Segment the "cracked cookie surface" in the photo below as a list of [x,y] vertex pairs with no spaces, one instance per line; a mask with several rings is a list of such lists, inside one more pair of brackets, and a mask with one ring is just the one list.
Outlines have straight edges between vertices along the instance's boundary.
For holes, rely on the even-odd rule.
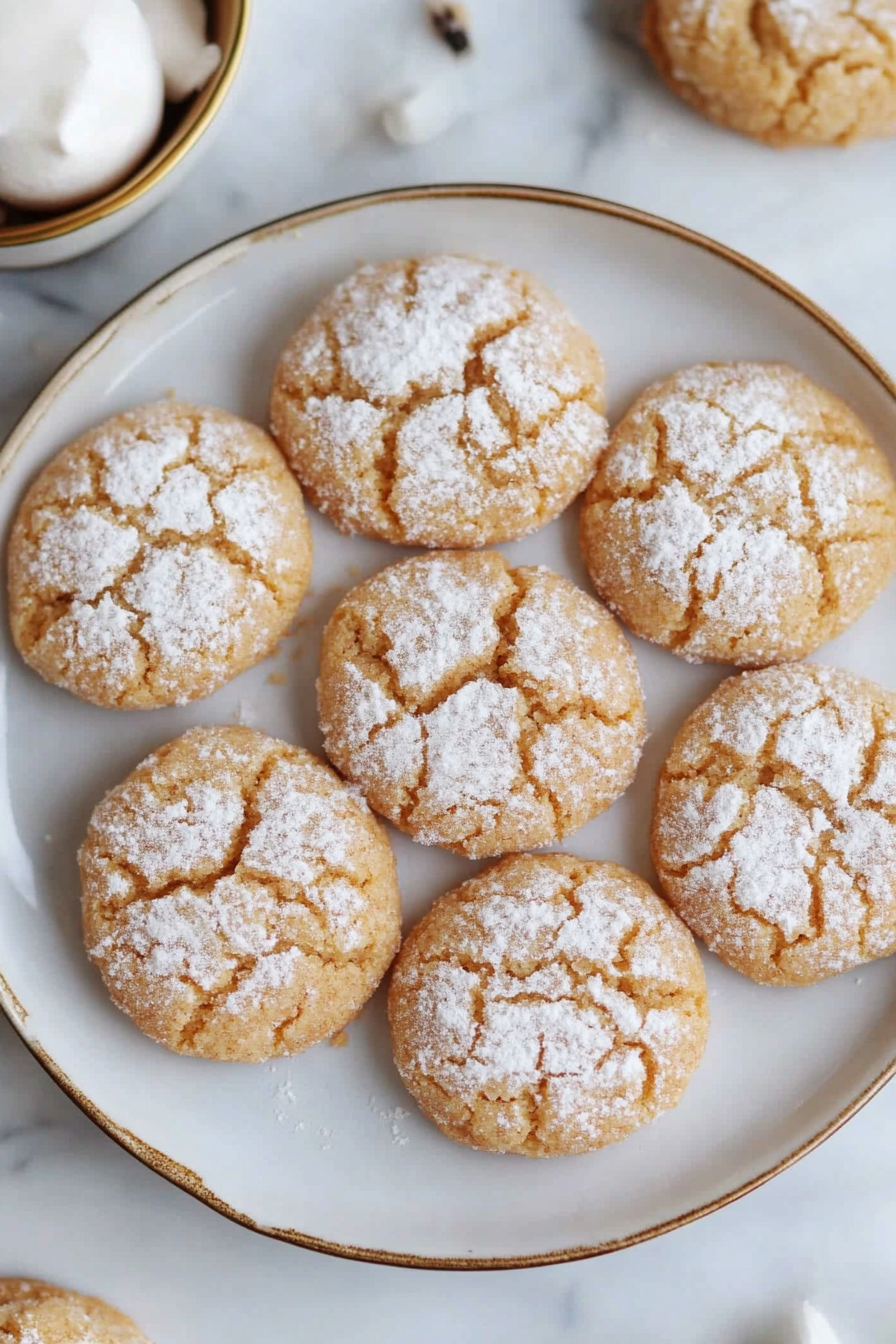
[[646,733],[644,705],[636,663],[618,623],[597,601],[545,567],[512,568],[498,552],[444,552],[398,562],[347,593],[323,633],[318,694],[325,750],[339,770],[361,788],[371,806],[419,842],[443,845],[476,859],[557,842],[603,811],[631,784]]
[[777,146],[804,144],[842,144],[866,137],[896,135],[896,4],[891,0],[733,0],[648,0],[644,22],[645,41],[656,65],[671,88],[695,108],[717,122]]
[[95,808],[80,855],[85,945],[113,1000],[148,1035],[176,1052],[216,1059],[253,1062],[299,1052],[346,1026],[375,990],[399,946],[400,910],[394,857],[383,827],[330,767],[306,751],[247,727],[197,728],[152,754]]
[[0,1279],[0,1344],[151,1344],[130,1318],[101,1300],[35,1280]]
[[586,1152],[617,1141],[678,1104],[703,1053],[709,1022],[706,982],[697,946],[685,926],[641,878],[616,864],[554,854],[505,858],[441,899],[408,935],[396,962],[389,989],[389,1013],[395,1059],[401,1077],[421,1108],[449,1138],[476,1148],[539,1157]]
[[840,399],[785,364],[736,363],[695,365],[645,389],[614,430],[608,450],[586,494],[581,517],[581,548],[597,592],[634,632],[692,661],[710,660],[752,667],[801,658],[844,630],[876,599],[896,568],[896,486],[888,463],[863,424]]
[[585,486],[606,443],[604,372],[599,350],[562,304],[534,277],[498,264],[455,256],[435,256],[420,261],[398,260],[363,267],[327,296],[285,347],[276,373],[271,404],[272,430],[311,500],[341,531],[429,547],[476,546],[523,536],[556,517]]
[[26,662],[50,682],[103,707],[135,709],[181,704],[206,696],[269,653],[291,623],[311,577],[311,538],[300,490],[276,446],[264,431],[226,412],[168,401],[140,407],[108,420],[68,446],[40,472],[22,502],[11,535],[8,557],[11,626],[15,643]]
[[849,672],[802,664],[746,674],[726,680],[684,724],[663,767],[658,784],[652,837],[654,862],[668,900],[694,932],[726,963],[763,984],[809,984],[896,951],[896,694]]

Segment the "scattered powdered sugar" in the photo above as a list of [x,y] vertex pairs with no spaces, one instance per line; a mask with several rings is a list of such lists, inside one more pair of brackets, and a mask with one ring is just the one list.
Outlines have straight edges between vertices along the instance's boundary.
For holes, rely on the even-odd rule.
[[280,530],[277,514],[277,499],[268,482],[260,475],[240,477],[217,493],[212,501],[215,512],[223,519],[226,538],[263,565],[267,562]]
[[248,954],[264,960],[276,943],[276,935],[268,932],[268,924],[276,915],[276,901],[263,891],[247,887],[231,876],[214,883],[208,895],[201,896],[187,886],[151,900],[134,900],[124,908],[112,932],[91,949],[91,955],[104,957],[109,977],[124,984],[133,976],[133,955],[141,959],[141,974],[153,983],[156,992],[166,992],[178,997],[185,979],[206,993],[226,986],[241,959]]
[[132,634],[138,621],[133,613],[118,605],[107,591],[95,606],[77,600],[73,601],[69,609],[48,632],[46,638],[49,646],[62,648],[67,665],[77,660],[102,665],[110,692],[117,694],[129,684],[137,673],[140,656],[140,643]]
[[489,566],[478,571],[447,559],[435,558],[402,565],[399,571],[390,568],[382,575],[382,590],[396,601],[381,612],[381,627],[389,646],[382,656],[392,670],[403,693],[424,697],[430,695],[461,663],[489,658],[498,645],[500,634],[494,612],[496,576]]
[[343,730],[349,747],[355,751],[365,746],[376,728],[386,723],[400,711],[399,705],[386,694],[378,683],[364,676],[354,663],[346,662],[344,666],[344,674],[351,688],[352,710]]
[[833,803],[842,804],[847,802],[850,793],[862,779],[866,751],[876,735],[871,715],[853,711],[848,701],[835,708],[831,705],[819,706],[809,710],[798,718],[788,718],[779,727],[776,746],[777,755],[792,765],[805,777],[819,784]]
[[[169,802],[162,802],[148,783],[125,785],[121,793],[113,793],[101,804],[93,825],[101,830],[106,852],[140,874],[151,887],[161,887],[173,880],[215,871],[225,865],[232,851],[243,820],[244,804],[238,792],[220,789],[206,782],[196,781],[186,785],[181,796]],[[127,803],[127,811],[121,811],[119,799]]]
[[[375,401],[406,396],[412,387],[449,392],[463,388],[463,373],[480,330],[499,327],[521,315],[522,299],[502,269],[462,257],[430,257],[416,266],[414,295],[407,301],[405,272],[401,269],[365,267],[338,287],[334,297],[340,307],[334,326],[343,366],[350,377]],[[375,275],[379,283],[371,300],[368,280]]]
[[187,537],[206,532],[212,527],[214,519],[208,500],[209,496],[210,482],[206,474],[190,464],[171,470],[153,497],[146,526],[152,536],[169,530]]
[[103,460],[102,487],[112,502],[122,508],[141,508],[147,505],[164,481],[166,468],[186,457],[189,449],[189,436],[185,427],[179,424],[170,424],[156,439],[133,436],[125,432],[111,434],[99,440],[95,448]]
[[391,1141],[394,1146],[407,1146],[411,1140],[402,1127],[402,1122],[411,1117],[410,1111],[398,1105],[387,1109],[381,1108],[376,1096],[370,1096],[367,1101],[371,1111],[378,1119],[388,1126],[391,1137]]
[[896,18],[890,0],[834,0],[767,0],[768,10],[793,53],[803,61],[816,60],[826,56],[840,55],[857,59],[863,45],[883,52],[886,46],[877,33],[888,33],[890,43],[896,42]]
[[807,873],[814,865],[814,842],[827,825],[823,812],[815,808],[807,817],[805,809],[774,788],[760,787],[754,794],[746,823],[731,837],[727,855],[732,868],[732,897],[739,908],[756,912],[778,926],[788,941],[812,932],[811,917],[812,888]]
[[428,782],[424,791],[425,798],[441,811],[473,803],[491,803],[500,806],[509,795],[520,773],[519,732],[520,692],[481,678],[461,687],[422,719],[426,739]]
[[511,663],[514,670],[550,690],[550,696],[563,700],[588,699],[603,707],[608,701],[613,708],[628,705],[628,684],[634,670],[623,645],[607,647],[607,635],[613,628],[604,611],[571,584],[561,584],[542,566],[513,614],[517,632],[513,640]]
[[[164,549],[150,551],[141,566],[124,584],[123,592],[128,603],[143,613],[141,634],[159,657],[162,669],[171,668],[174,673],[189,656],[225,657],[234,641],[234,622],[240,600],[250,607],[254,599],[264,596],[266,590],[258,580],[248,579],[215,551],[207,547],[189,548],[181,543]],[[160,680],[168,680],[162,670]]]
[[635,530],[640,559],[648,575],[671,601],[685,606],[689,599],[688,561],[700,545],[712,533],[712,525],[708,514],[692,497],[681,482],[674,480],[662,487],[655,498],[642,504],[627,498],[616,501],[610,509],[611,516],[622,519]]
[[[292,988],[301,971],[304,955],[300,949],[293,946],[280,951],[261,956],[224,1001],[224,1010],[233,1015],[257,1010],[279,990]],[[303,1004],[307,1004],[316,991],[311,986],[303,985],[301,995]]]
[[85,602],[94,599],[106,588],[113,584],[128,567],[140,550],[140,536],[135,528],[114,522],[81,505],[70,518],[53,517],[42,531],[30,568],[34,581],[41,590],[67,593]]
[[312,883],[332,869],[342,868],[351,861],[351,851],[359,836],[361,823],[354,801],[341,790],[327,795],[314,791],[313,768],[301,762],[278,761],[258,792],[256,804],[261,817],[250,833],[241,858],[242,865],[249,871],[304,886]]

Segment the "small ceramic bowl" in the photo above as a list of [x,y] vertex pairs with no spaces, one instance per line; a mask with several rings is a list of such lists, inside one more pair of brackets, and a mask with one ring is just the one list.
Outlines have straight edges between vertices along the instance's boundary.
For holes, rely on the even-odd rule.
[[130,177],[100,197],[59,214],[38,216],[27,221],[0,225],[0,270],[29,268],[63,262],[82,255],[117,237],[162,203],[210,145],[241,60],[247,36],[251,0],[208,0],[210,38],[221,46],[222,61],[204,88],[182,107],[166,112],[165,126],[171,118],[171,127],[152,153]]

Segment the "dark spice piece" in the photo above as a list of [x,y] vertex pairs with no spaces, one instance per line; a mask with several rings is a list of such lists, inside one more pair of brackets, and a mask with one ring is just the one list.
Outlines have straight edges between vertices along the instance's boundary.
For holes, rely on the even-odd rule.
[[428,4],[428,9],[432,25],[437,35],[447,44],[454,54],[459,55],[469,50],[471,46],[468,15],[464,6],[448,4]]

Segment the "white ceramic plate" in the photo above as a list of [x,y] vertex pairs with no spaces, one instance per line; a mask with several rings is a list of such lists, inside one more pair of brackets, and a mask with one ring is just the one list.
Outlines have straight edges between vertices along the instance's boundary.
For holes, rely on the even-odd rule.
[[[346,587],[399,557],[387,544],[342,537],[315,515],[315,570],[300,629],[269,661],[199,704],[147,713],[107,713],[43,684],[15,656],[2,620],[3,723],[0,789],[0,1001],[24,1039],[57,1080],[104,1129],[142,1159],[219,1210],[259,1230],[309,1246],[386,1262],[472,1267],[544,1263],[619,1248],[709,1212],[772,1176],[827,1136],[896,1072],[896,958],[806,990],[760,989],[706,956],[713,1020],[706,1058],[679,1109],[621,1144],[591,1156],[541,1161],[480,1154],[452,1144],[416,1112],[391,1063],[382,993],[349,1028],[346,1048],[321,1047],[273,1066],[230,1066],[180,1058],[151,1043],[111,1006],[80,945],[76,851],[94,803],[152,748],[195,724],[246,720],[319,752],[314,685],[320,629]],[[324,207],[224,245],[161,282],[104,327],[57,375],[13,435],[3,455],[0,503],[5,531],[28,480],[68,439],[112,413],[168,392],[221,405],[263,422],[275,358],[285,338],[327,289],[363,260],[451,250],[491,256],[535,271],[570,305],[605,350],[615,417],[646,382],[694,360],[737,357],[790,360],[847,398],[885,444],[896,444],[896,390],[847,335],[779,281],[706,240],[633,211],[545,191],[474,187],[405,191]],[[572,852],[621,861],[650,878],[647,834],[653,781],[676,727],[723,676],[636,641],[652,733],[636,782],[612,810],[571,838]],[[393,834],[408,921],[474,869],[468,861]],[[896,625],[896,586],[823,656],[824,661],[885,678]],[[516,563],[543,562],[587,586],[576,543],[577,508],[560,521],[504,551]]]

